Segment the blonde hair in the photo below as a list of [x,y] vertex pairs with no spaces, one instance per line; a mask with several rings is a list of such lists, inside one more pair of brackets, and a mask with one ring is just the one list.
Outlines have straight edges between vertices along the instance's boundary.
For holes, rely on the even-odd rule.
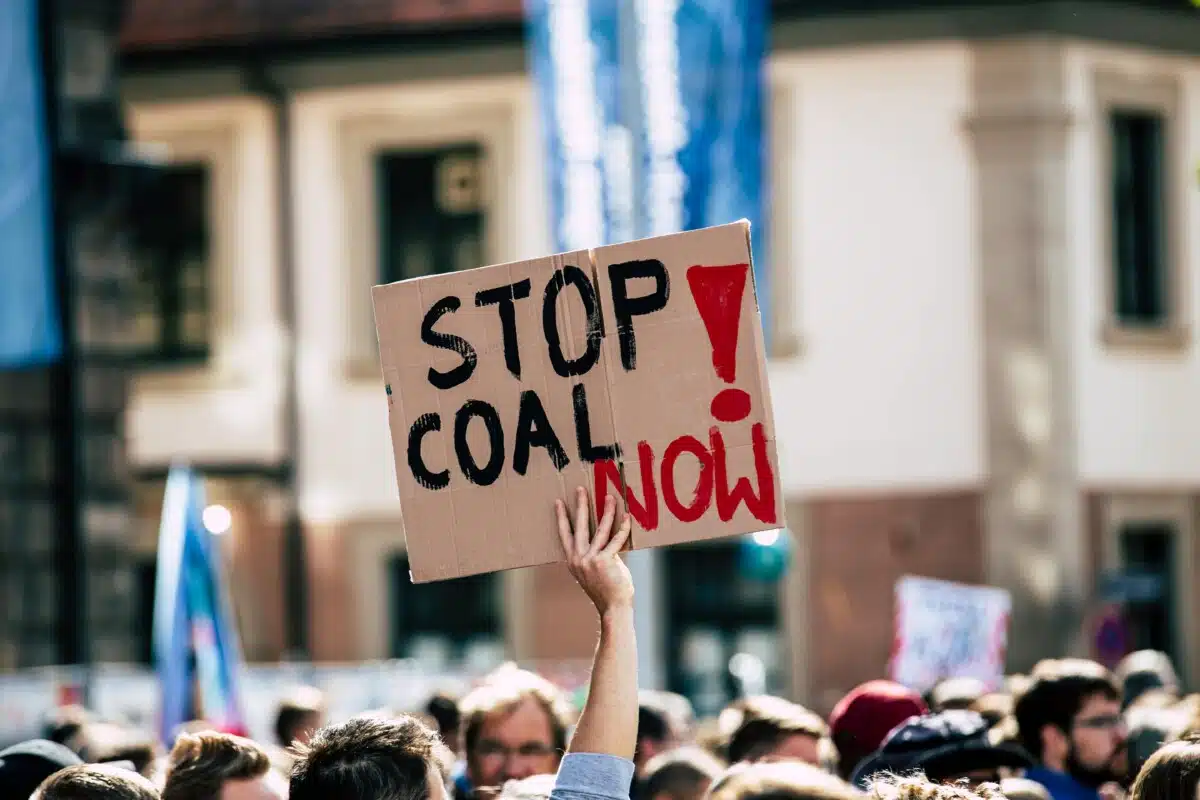
[[743,763],[729,769],[711,786],[707,800],[855,800],[863,795],[852,786],[839,778],[812,765],[794,761],[750,764]]
[[873,781],[870,787],[868,796],[874,800],[1006,800],[997,784],[985,784],[975,787],[969,786],[966,782],[954,783],[935,783],[920,775],[903,777],[892,775],[884,775]]
[[505,665],[488,676],[484,683],[469,693],[460,703],[463,750],[469,753],[473,751],[485,721],[494,714],[507,715],[527,700],[533,700],[547,715],[551,724],[554,750],[565,750],[571,710],[566,698],[554,684],[534,673],[519,669],[512,665]]

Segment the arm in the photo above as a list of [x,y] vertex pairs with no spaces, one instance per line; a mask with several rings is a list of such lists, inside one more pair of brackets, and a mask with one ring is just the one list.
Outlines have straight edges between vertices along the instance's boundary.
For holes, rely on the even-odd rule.
[[565,506],[559,501],[557,508],[560,537],[567,553],[568,568],[595,605],[600,618],[600,634],[586,703],[569,748],[570,753],[605,754],[632,762],[636,745],[638,712],[637,653],[633,616],[633,581],[620,553],[630,536],[631,521],[627,514],[618,530],[614,532],[615,500],[608,496],[595,534],[589,542],[587,497],[584,489],[579,489],[574,528],[569,524]]

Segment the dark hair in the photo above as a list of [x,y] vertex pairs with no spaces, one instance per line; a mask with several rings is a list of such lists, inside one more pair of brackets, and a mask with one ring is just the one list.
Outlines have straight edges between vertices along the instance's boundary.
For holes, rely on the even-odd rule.
[[43,724],[43,738],[70,747],[77,752],[80,743],[77,738],[84,728],[93,718],[90,712],[78,705],[70,705],[53,710],[46,715]]
[[1021,744],[1039,763],[1043,755],[1042,731],[1047,726],[1055,726],[1065,734],[1070,731],[1075,717],[1088,698],[1099,695],[1107,699],[1119,700],[1120,695],[1110,673],[1098,663],[1082,659],[1065,659],[1041,662],[1035,667],[1030,685],[1016,700],[1015,711]]
[[728,759],[732,763],[755,759],[775,747],[782,739],[794,735],[807,735],[819,740],[827,734],[827,726],[819,716],[804,707],[776,697],[758,697],[746,701],[741,722],[730,738],[728,749]]
[[652,800],[662,793],[675,798],[689,798],[701,796],[706,790],[705,783],[717,781],[724,769],[722,763],[709,753],[697,747],[684,747],[663,754],[651,760],[647,765],[645,777],[638,794],[647,800]]
[[278,744],[288,748],[298,737],[298,731],[312,716],[319,716],[324,711],[324,698],[320,691],[312,687],[301,687],[294,690],[280,701],[275,721],[274,731]]
[[569,708],[560,691],[550,682],[533,673],[513,668],[504,668],[494,673],[481,685],[469,693],[460,704],[462,727],[463,749],[469,753],[474,751],[481,729],[488,718],[495,714],[507,714],[526,700],[533,700],[545,711],[550,721],[553,740],[550,744],[556,750],[565,750],[569,724]]
[[429,796],[429,780],[440,775],[444,779],[453,758],[432,729],[414,717],[405,715],[391,719],[363,715],[338,725],[327,726],[319,730],[308,744],[297,747],[299,757],[293,768],[290,780],[289,800],[423,800]]
[[218,800],[225,781],[254,779],[264,775],[270,770],[270,759],[265,750],[249,739],[213,731],[180,735],[169,755],[165,784],[162,791],[163,800]]
[[757,764],[742,764],[729,769],[710,789],[709,800],[853,800],[862,796],[855,788],[841,779],[815,766],[799,762],[778,762]]
[[1145,764],[1132,787],[1129,800],[1191,800],[1197,796],[1197,788],[1200,783],[1200,740],[1190,739],[1168,744],[1159,749]]
[[458,746],[457,737],[461,720],[457,698],[446,692],[436,692],[425,705],[425,712],[435,722],[444,742],[450,746]]
[[83,728],[81,757],[91,763],[119,762],[124,761],[132,763],[135,770],[146,777],[150,777],[150,772],[160,754],[157,743],[152,739],[138,732],[116,725],[105,723],[91,723]]
[[159,793],[148,779],[130,770],[108,764],[85,764],[64,769],[47,778],[40,786],[34,796],[39,800],[160,800]]

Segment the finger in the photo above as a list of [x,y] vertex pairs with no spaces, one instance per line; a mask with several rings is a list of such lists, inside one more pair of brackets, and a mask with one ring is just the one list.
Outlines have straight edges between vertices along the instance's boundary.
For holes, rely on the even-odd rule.
[[616,504],[613,496],[609,495],[605,499],[604,513],[600,520],[588,551],[588,556],[593,556],[600,552],[610,540],[616,511]]
[[575,518],[574,543],[575,553],[581,556],[587,552],[589,541],[589,518],[588,497],[585,489],[580,486],[577,490],[577,506]]
[[572,550],[571,528],[565,503],[560,499],[555,499],[555,506],[558,534],[566,556],[570,557]]
[[602,552],[605,556],[619,554],[631,537],[632,519],[627,514],[618,529]]

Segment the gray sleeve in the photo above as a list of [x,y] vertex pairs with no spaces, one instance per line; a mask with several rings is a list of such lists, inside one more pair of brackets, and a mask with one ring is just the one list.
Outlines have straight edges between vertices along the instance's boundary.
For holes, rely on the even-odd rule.
[[551,800],[628,800],[635,769],[631,761],[610,755],[586,753],[569,753],[564,758],[559,768],[554,788],[551,794]]

